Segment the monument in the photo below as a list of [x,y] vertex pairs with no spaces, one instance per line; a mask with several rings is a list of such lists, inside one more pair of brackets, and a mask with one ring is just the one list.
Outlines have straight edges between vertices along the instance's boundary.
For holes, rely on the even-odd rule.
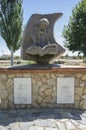
[[62,13],[56,13],[52,14],[47,14],[43,15],[39,14],[33,14],[29,20],[25,28],[22,41],[21,52],[22,59],[27,60],[32,60],[37,62],[37,64],[25,65],[16,66],[8,68],[0,69],[0,96],[1,100],[0,103],[0,107],[3,109],[26,108],[37,108],[46,107],[71,108],[86,109],[86,68],[62,67],[64,66],[57,67],[60,65],[54,64],[50,64],[50,63],[53,59],[57,58],[65,52],[65,49],[55,41],[54,36],[53,30],[56,20],[62,16]]
[[21,56],[23,60],[32,60],[37,62],[38,63],[48,63],[52,60],[58,57],[65,52],[65,49],[55,41],[54,36],[54,32],[53,34],[54,30],[54,25],[57,19],[58,20],[62,15],[62,13],[55,13],[53,14],[43,14],[45,15],[38,14],[34,14],[30,17],[29,21],[28,21],[24,31],[22,43],[21,50]]

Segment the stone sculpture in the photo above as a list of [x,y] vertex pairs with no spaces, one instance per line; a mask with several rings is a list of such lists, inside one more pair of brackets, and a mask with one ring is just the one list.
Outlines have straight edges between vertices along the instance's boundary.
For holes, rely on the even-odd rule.
[[65,52],[65,49],[56,42],[53,35],[53,28],[56,21],[58,19],[62,16],[62,13],[56,13],[52,14],[43,14],[45,15],[38,14],[34,14],[30,17],[29,21],[28,21],[24,31],[22,43],[21,50],[21,55],[22,59],[27,60],[31,60],[35,61],[39,63],[48,63],[53,59],[54,59],[59,56]]

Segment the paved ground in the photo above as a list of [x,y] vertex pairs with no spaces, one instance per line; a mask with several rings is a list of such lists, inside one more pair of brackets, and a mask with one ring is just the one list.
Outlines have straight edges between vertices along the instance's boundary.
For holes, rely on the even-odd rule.
[[0,110],[0,130],[86,130],[86,111],[84,110],[65,109],[60,109],[54,108],[50,109],[46,108],[47,109],[43,108],[44,109],[24,109],[8,110]]

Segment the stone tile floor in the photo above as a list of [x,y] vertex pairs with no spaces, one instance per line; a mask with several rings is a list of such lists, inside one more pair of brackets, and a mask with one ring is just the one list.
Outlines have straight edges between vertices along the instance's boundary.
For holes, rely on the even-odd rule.
[[49,109],[51,108],[44,108],[40,109],[23,109],[7,110],[0,110],[0,130],[86,130],[86,110],[70,109],[61,109],[55,108]]

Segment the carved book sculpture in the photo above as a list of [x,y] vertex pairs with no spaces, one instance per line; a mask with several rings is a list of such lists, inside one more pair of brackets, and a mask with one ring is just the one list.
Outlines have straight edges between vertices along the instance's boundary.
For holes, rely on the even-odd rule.
[[33,14],[27,23],[27,24],[24,31],[22,43],[21,50],[21,55],[22,59],[27,60],[31,60],[35,61],[39,63],[48,63],[53,59],[54,59],[65,52],[65,49],[56,42],[53,35],[53,28],[56,20],[62,16],[62,13],[55,13],[53,14],[43,14],[45,15],[37,14]]

